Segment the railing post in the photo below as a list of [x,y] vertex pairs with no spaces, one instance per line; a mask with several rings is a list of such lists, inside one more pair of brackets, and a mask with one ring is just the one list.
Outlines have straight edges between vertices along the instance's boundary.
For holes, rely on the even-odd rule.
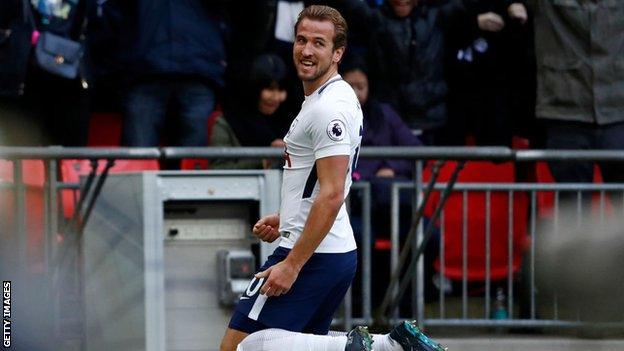
[[[399,251],[400,247],[399,228],[399,197],[400,189],[397,182],[392,183],[391,194],[391,234],[390,267],[389,277],[390,277],[395,273],[399,263]],[[398,284],[392,291],[392,297],[396,298],[398,291]],[[398,318],[398,308],[396,308],[391,313],[393,318]]]
[[21,159],[15,159],[13,162],[13,174],[15,189],[16,210],[15,225],[15,232],[17,236],[16,240],[17,246],[17,260],[18,266],[16,270],[21,277],[25,277],[25,275],[28,271],[27,246],[26,219],[26,192],[25,185],[23,181],[23,164]]
[[[423,325],[425,313],[424,288],[425,283],[424,264],[424,254],[419,257],[417,265],[417,275],[413,277],[412,288],[412,299],[413,313],[416,317],[421,328]],[[414,215],[421,204],[422,198],[421,200],[423,177],[423,160],[417,160],[415,164],[414,191],[414,201],[413,210]],[[412,256],[417,255],[419,246],[421,245],[424,239],[423,226],[423,220],[420,220],[418,224],[416,239],[413,244],[412,252]]]
[[57,168],[57,160],[47,160],[45,163],[46,175],[44,187],[44,220],[45,236],[44,261],[46,265],[46,271],[49,272],[53,269],[53,259],[56,254],[56,238],[58,226],[58,191]]
[[371,243],[372,239],[371,230],[371,192],[370,183],[366,182],[361,183],[361,188],[363,192],[363,200],[362,217],[363,221],[362,236],[362,313],[366,324],[370,324],[372,321],[372,313],[371,309],[372,301],[371,293],[372,257],[372,250]]

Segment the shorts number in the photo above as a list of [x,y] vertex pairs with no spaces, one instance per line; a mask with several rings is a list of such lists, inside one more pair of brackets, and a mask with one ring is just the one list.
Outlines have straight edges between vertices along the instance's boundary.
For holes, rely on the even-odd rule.
[[259,282],[254,286],[254,283],[258,280],[255,276],[251,281],[248,287],[245,292],[245,296],[251,297],[257,293],[260,289],[264,282],[265,278],[260,278]]

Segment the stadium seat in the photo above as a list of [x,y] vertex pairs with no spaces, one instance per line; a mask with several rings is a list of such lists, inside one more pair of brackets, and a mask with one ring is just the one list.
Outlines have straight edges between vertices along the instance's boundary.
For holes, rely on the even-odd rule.
[[[470,281],[482,281],[486,279],[486,257],[485,253],[486,215],[485,192],[470,191],[467,196],[467,235],[468,273],[466,278]],[[444,207],[444,246],[445,264],[444,275],[450,279],[461,280],[463,276],[463,193],[455,191],[450,194]],[[508,221],[509,201],[508,191],[491,193],[490,222],[491,247],[490,278],[496,280],[505,278],[508,273],[508,241],[509,225]],[[457,183],[513,183],[515,169],[512,163],[495,164],[490,162],[476,162],[468,162],[459,175]],[[528,200],[525,193],[515,192],[513,199],[513,222],[512,226],[513,248],[513,271],[517,272],[521,266],[522,253],[526,245]],[[457,162],[447,162],[440,170],[438,182],[447,182]],[[425,216],[431,217],[440,199],[440,192],[434,192],[425,210]],[[434,262],[434,267],[438,272],[441,268],[440,257]],[[430,170],[426,169],[424,175],[425,182],[431,178]]]
[[[554,211],[555,193],[552,191],[538,191],[536,197],[538,218],[543,219],[552,219]],[[555,180],[551,172],[547,162],[541,161],[536,163],[536,179],[538,183],[550,184],[554,184]],[[595,215],[599,215],[600,207],[600,196],[599,192],[594,192],[592,195],[592,213]],[[597,165],[594,165],[593,170],[594,171],[593,180],[594,185],[603,183],[603,180],[600,169]],[[613,211],[613,207],[609,198],[605,196],[605,211],[608,213]]]
[[[39,160],[24,160],[22,164],[22,179],[25,189],[25,205],[27,245],[28,268],[31,273],[42,273],[44,265],[44,246],[43,244],[45,235],[44,230],[44,196],[45,170],[43,162]],[[17,206],[13,189],[9,188],[0,188],[0,197],[2,200],[0,207],[3,211],[0,211],[2,227],[6,229],[5,233],[15,233],[16,227],[15,218]],[[14,182],[13,162],[5,160],[0,160],[0,181],[13,184]]]
[[391,247],[392,247],[391,240],[387,238],[376,238],[373,246],[374,250],[381,251],[390,251]]
[[528,139],[521,137],[517,136],[513,136],[512,139],[512,143],[511,148],[515,150],[529,150],[530,148],[530,142]]
[[88,134],[87,145],[93,147],[113,147],[121,145],[122,123],[122,118],[120,114],[112,113],[93,113],[91,116]]
[[[543,219],[547,219],[552,218],[554,203],[554,193],[549,191],[539,191],[536,196],[538,217]],[[542,183],[549,184],[555,183],[554,179],[546,162],[540,161],[536,163],[536,179],[538,183]]]
[[208,159],[193,159],[187,158],[181,160],[180,167],[183,170],[205,170],[209,168],[209,164],[210,164]]

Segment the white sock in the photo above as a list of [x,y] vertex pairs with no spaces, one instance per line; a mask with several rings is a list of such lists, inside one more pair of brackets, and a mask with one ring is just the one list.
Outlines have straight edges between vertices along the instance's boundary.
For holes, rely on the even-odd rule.
[[397,342],[392,339],[389,334],[371,334],[373,338],[373,347],[374,351],[403,351],[402,346]]
[[346,335],[314,335],[288,331],[281,329],[266,329],[249,335],[237,346],[237,351],[281,351],[285,350],[318,351],[344,351],[347,341]]
[[[403,351],[402,346],[397,342],[390,338],[389,334],[371,334],[373,341],[373,347],[374,351]],[[346,332],[330,331],[329,335],[337,336],[341,335],[346,336]]]

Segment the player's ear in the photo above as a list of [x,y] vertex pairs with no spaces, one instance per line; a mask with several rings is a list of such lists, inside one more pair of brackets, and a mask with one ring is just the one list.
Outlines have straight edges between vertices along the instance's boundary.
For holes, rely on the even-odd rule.
[[345,47],[343,46],[338,48],[336,48],[333,52],[332,62],[338,63],[341,61],[345,51]]

